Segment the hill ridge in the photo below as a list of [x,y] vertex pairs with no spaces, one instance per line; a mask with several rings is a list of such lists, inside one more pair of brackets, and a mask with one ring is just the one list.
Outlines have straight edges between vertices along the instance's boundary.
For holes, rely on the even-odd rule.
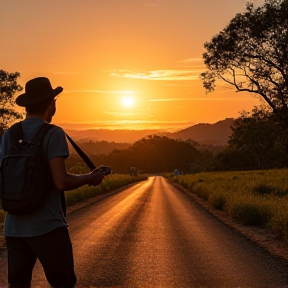
[[234,122],[234,118],[227,118],[212,124],[208,123],[199,123],[186,128],[176,132],[166,132],[162,130],[154,130],[150,129],[140,130],[131,130],[121,129],[117,130],[101,129],[74,130],[70,129],[65,130],[66,133],[75,140],[84,142],[91,141],[103,141],[119,143],[132,143],[146,137],[150,135],[158,135],[165,136],[172,139],[180,139],[184,141],[190,139],[195,141],[201,144],[209,145],[222,146],[226,144],[232,132],[230,128]]

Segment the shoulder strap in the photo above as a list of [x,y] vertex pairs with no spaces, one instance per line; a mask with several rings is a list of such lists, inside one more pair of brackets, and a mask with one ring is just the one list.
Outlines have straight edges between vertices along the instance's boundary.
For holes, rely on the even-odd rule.
[[96,167],[92,161],[90,159],[84,152],[73,140],[70,136],[65,133],[67,138],[70,142],[71,143],[75,150],[79,155],[88,167],[91,170],[89,171],[93,171]]
[[18,122],[14,124],[10,127],[11,131],[10,129],[11,135],[10,133],[11,137],[11,142],[14,143],[20,140],[21,139],[23,139],[23,130],[21,122],[22,121]]
[[36,132],[32,139],[33,142],[35,143],[42,144],[44,136],[46,133],[53,125],[52,125],[48,123],[45,123],[40,126],[40,127]]

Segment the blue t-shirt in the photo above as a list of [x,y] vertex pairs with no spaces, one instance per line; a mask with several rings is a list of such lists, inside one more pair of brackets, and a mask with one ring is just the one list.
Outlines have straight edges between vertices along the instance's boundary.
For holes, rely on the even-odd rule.
[[[53,187],[50,192],[47,200],[44,206],[34,213],[27,215],[12,215],[8,213],[5,220],[4,231],[4,236],[21,237],[32,237],[48,233],[57,228],[63,226],[67,226],[67,223],[61,207],[61,195],[60,191]],[[49,160],[56,157],[62,157],[67,158],[69,155],[69,151],[64,131],[60,127],[54,126],[45,134],[43,146],[48,159]],[[38,129],[44,122],[44,120],[37,118],[29,118],[22,121],[23,131],[25,140],[31,140]],[[1,140],[0,159],[0,163],[7,153],[11,145],[10,135],[10,131],[9,129],[4,132]]]

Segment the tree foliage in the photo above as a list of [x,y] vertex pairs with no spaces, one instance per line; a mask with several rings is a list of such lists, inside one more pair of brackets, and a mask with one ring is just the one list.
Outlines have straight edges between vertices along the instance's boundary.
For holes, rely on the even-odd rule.
[[14,73],[10,73],[0,69],[0,136],[7,129],[9,125],[17,119],[21,119],[22,115],[14,110],[14,97],[15,93],[21,91],[23,88],[17,83],[17,79],[20,77],[20,73],[16,72]]
[[[90,155],[91,159],[97,166],[102,164],[111,166],[114,173],[129,173],[129,168],[134,166],[138,170],[142,170],[148,173],[173,172],[175,168],[187,173],[204,171],[212,160],[213,156],[211,152],[204,150],[205,151],[200,151],[195,148],[196,142],[190,140],[182,141],[154,135],[152,135],[135,142],[132,146],[127,149],[122,150],[116,149],[107,155]],[[70,156],[67,160],[67,167],[70,172],[77,171],[83,174],[87,169],[81,160],[76,156]]]
[[203,55],[204,62],[209,70],[201,74],[203,85],[207,92],[212,92],[215,88],[217,79],[220,79],[232,86],[239,92],[244,91],[250,92],[263,98],[273,110],[279,114],[286,115],[288,100],[288,0],[266,0],[262,6],[256,7],[251,3],[247,3],[246,10],[244,13],[236,15],[230,22],[227,27],[218,34],[213,37],[211,41],[204,44],[206,51]]
[[224,151],[218,154],[215,160],[215,164],[216,170],[252,170],[282,168],[287,166],[288,156],[286,147],[287,129],[282,125],[278,125],[279,119],[271,111],[262,109],[255,107],[251,114],[252,115],[244,113],[238,118],[235,121],[231,128],[232,130],[232,134]]

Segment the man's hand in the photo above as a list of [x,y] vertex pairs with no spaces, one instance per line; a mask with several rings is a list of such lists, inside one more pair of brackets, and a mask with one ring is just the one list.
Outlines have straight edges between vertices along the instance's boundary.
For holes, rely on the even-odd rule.
[[105,177],[105,175],[96,168],[97,169],[95,169],[91,172],[91,176],[92,180],[89,185],[92,186],[96,186],[100,184]]
[[75,189],[81,186],[88,184],[93,186],[97,186],[101,183],[105,176],[102,172],[98,170],[98,167],[91,172],[86,174],[77,175],[71,174],[66,172],[65,157],[56,157],[49,160],[53,180],[55,187],[60,191],[65,191]]

